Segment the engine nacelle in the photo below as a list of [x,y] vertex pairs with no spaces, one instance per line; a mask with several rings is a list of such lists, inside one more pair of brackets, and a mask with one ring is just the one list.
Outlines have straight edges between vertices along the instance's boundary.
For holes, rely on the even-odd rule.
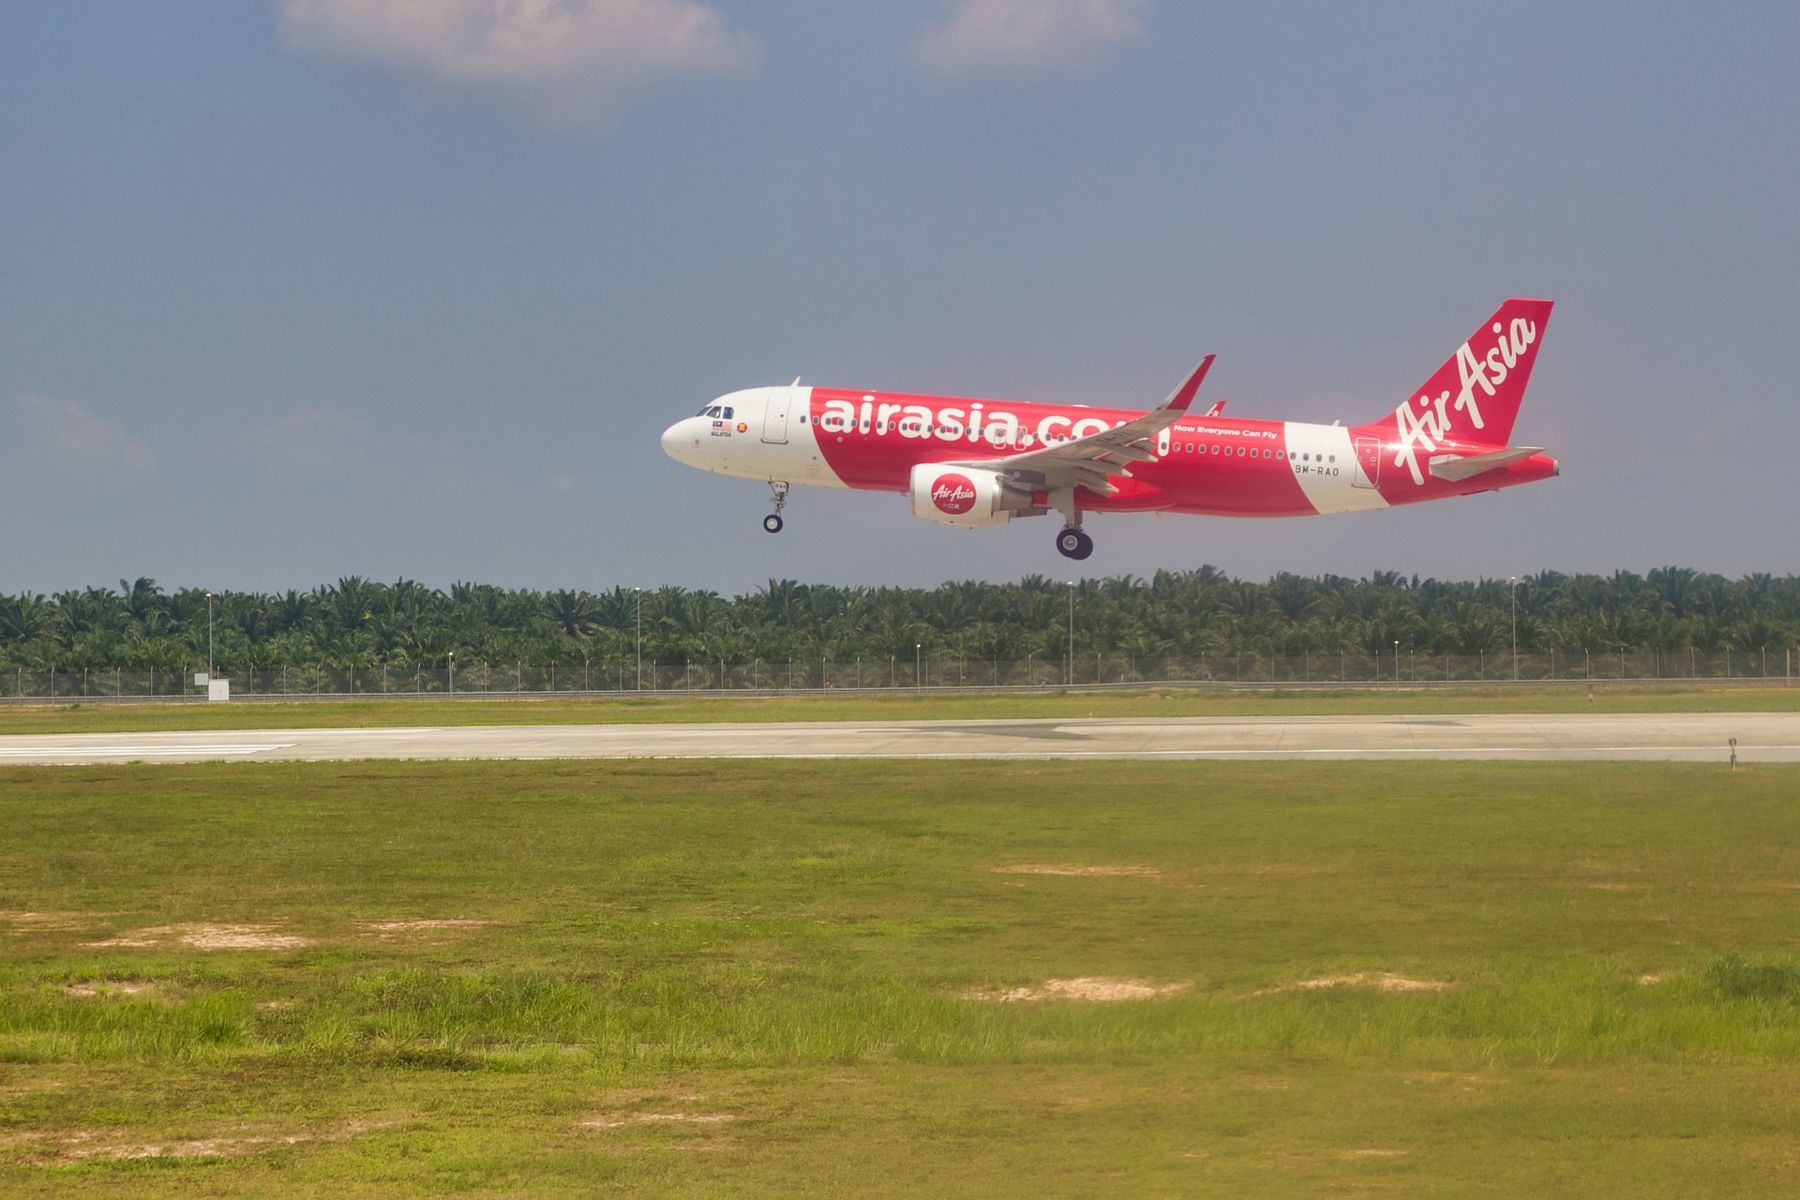
[[1014,514],[1032,509],[1031,493],[1010,486],[997,474],[991,471],[938,464],[921,464],[912,468],[909,485],[912,512],[917,517],[955,526],[990,526],[1006,523]]

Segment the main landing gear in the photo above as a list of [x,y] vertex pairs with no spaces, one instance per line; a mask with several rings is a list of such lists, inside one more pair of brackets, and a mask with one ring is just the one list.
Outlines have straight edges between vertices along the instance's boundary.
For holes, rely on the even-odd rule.
[[763,528],[770,534],[777,534],[783,529],[784,521],[780,514],[785,505],[790,483],[784,481],[770,481],[769,485],[772,491],[774,511],[763,519]]
[[1057,548],[1061,554],[1070,559],[1081,560],[1088,558],[1093,549],[1093,539],[1077,526],[1070,526],[1065,528],[1057,535],[1056,542]]

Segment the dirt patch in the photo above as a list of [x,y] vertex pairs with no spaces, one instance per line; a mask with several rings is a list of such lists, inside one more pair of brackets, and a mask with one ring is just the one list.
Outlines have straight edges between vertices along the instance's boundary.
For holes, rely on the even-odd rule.
[[994,867],[993,873],[1088,877],[1159,877],[1162,873],[1159,868],[1139,865],[1023,864]]
[[1673,971],[1654,971],[1641,974],[1636,977],[1636,981],[1639,985],[1646,986],[1657,984],[1671,977]]
[[404,933],[489,927],[496,922],[484,919],[442,918],[423,918],[419,919],[374,922],[364,922],[361,928],[381,936],[391,936]]
[[157,986],[152,982],[110,979],[95,981],[85,981],[68,984],[64,989],[67,994],[77,997],[98,997],[103,998],[141,995],[153,992]]
[[1585,889],[1616,892],[1622,892],[1640,890],[1641,885],[1629,883],[1615,882],[1588,882],[1583,884]]
[[1413,979],[1386,972],[1359,972],[1322,976],[1252,993],[1253,997],[1298,990],[1313,990],[1337,987],[1362,987],[1391,992],[1418,992],[1447,990],[1454,985],[1448,981]]
[[89,913],[54,911],[0,910],[0,922],[10,927],[11,932],[19,934],[40,931],[69,931],[89,928],[100,918],[117,914],[107,913]]
[[277,927],[267,924],[221,924],[199,923],[192,924],[144,928],[101,941],[83,943],[90,948],[150,948],[176,943],[202,950],[297,949],[316,945],[316,939],[274,931]]
[[380,1127],[379,1122],[351,1121],[335,1128],[316,1131],[285,1133],[232,1133],[208,1137],[159,1140],[138,1140],[110,1131],[87,1130],[19,1133],[0,1143],[23,1151],[26,1161],[41,1165],[55,1165],[79,1162],[177,1158],[207,1159],[236,1157],[298,1144],[346,1140]]
[[634,1114],[599,1114],[576,1122],[578,1130],[601,1131],[640,1125],[675,1124],[716,1125],[736,1121],[735,1114],[717,1113],[647,1112]]
[[1388,1158],[1408,1155],[1410,1151],[1402,1149],[1378,1148],[1362,1148],[1360,1149],[1351,1149],[1338,1152],[1339,1157],[1347,1159],[1361,1159]]
[[1050,979],[1040,985],[1001,989],[974,989],[964,993],[965,998],[998,1003],[1033,1003],[1054,1000],[1073,1000],[1091,1002],[1116,1002],[1151,999],[1185,991],[1193,986],[1191,981],[1181,981],[1157,986],[1141,980],[1106,977],[1077,977],[1065,979]]

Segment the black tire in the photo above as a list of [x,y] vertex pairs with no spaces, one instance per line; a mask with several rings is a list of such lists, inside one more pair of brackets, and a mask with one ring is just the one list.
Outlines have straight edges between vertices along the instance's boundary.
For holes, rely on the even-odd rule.
[[1056,542],[1057,549],[1063,556],[1073,559],[1081,559],[1091,552],[1091,541],[1082,531],[1072,528],[1066,528],[1057,535]]
[[1084,532],[1077,532],[1080,539],[1080,547],[1072,557],[1078,560],[1086,560],[1091,554],[1094,547],[1092,538]]
[[774,534],[781,532],[784,525],[783,518],[777,514],[770,514],[763,519],[763,527],[767,533]]

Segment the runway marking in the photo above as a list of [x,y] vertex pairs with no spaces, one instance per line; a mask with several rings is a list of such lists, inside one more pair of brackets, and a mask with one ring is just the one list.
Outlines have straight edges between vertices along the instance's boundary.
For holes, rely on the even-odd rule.
[[0,758],[93,757],[207,755],[247,755],[291,748],[296,743],[268,743],[263,744],[207,745],[75,746],[16,748],[0,748]]

